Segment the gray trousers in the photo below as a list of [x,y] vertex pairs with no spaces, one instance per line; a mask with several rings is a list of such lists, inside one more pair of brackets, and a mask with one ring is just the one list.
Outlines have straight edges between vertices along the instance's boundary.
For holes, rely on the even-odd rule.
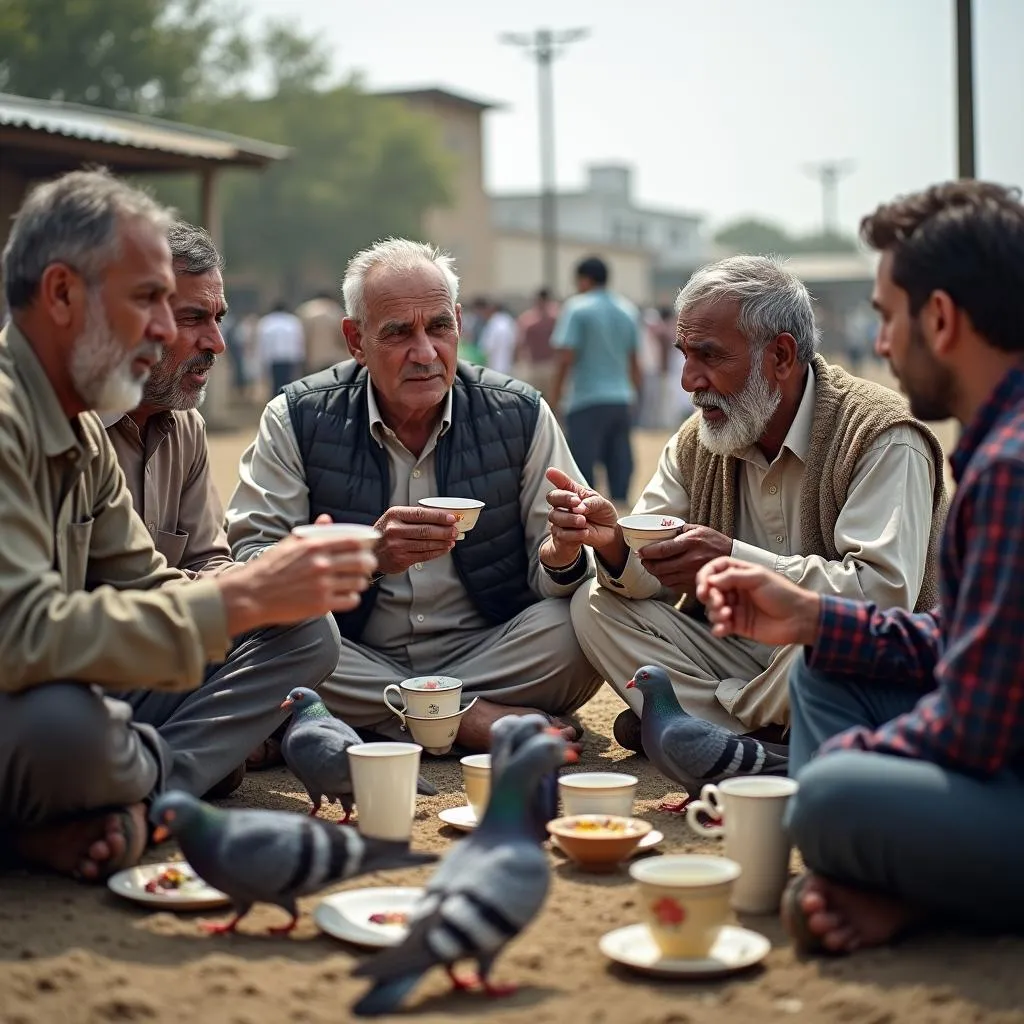
[[568,600],[551,598],[539,601],[503,625],[430,638],[425,651],[414,650],[410,659],[399,660],[368,646],[344,639],[336,671],[323,686],[322,695],[331,712],[356,728],[367,729],[398,739],[408,739],[399,722],[383,701],[383,687],[411,676],[432,673],[449,675],[463,680],[463,697],[477,697],[501,704],[533,707],[553,715],[572,713],[589,700],[603,683],[583,655],[572,626]]
[[801,657],[794,665],[789,684],[792,725],[789,771],[797,776],[800,788],[790,801],[787,814],[788,829],[807,866],[824,877],[888,894],[924,911],[940,923],[960,922],[985,928],[1021,930],[1024,920],[1024,874],[1020,869],[1020,852],[1024,845],[1024,778],[1010,771],[984,781],[924,761],[867,752],[833,752],[814,759],[816,748],[826,739],[852,726],[876,727],[912,709],[921,694],[898,685],[867,679],[864,683],[810,671]]
[[134,804],[156,792],[176,787],[200,796],[235,768],[287,717],[279,705],[294,685],[318,687],[336,665],[340,639],[333,618],[326,617],[291,627],[272,628],[247,634],[238,641],[222,664],[211,665],[198,689],[182,693],[130,691],[118,699],[86,684],[58,682],[36,686],[20,693],[0,695],[0,831],[35,826],[67,815]]

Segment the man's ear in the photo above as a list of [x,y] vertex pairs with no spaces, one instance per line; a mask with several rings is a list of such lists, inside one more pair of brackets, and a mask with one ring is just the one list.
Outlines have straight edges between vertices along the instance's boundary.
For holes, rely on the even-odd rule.
[[71,327],[77,312],[85,306],[85,287],[81,276],[64,262],[53,262],[46,267],[40,280],[37,300],[57,326],[66,328]]
[[798,365],[797,356],[797,342],[793,335],[786,333],[781,333],[769,344],[764,357],[764,371],[768,377],[780,383],[791,377]]
[[958,308],[947,292],[937,290],[930,295],[918,315],[918,320],[926,343],[935,356],[948,356],[955,347],[959,333],[960,317],[964,315]]
[[455,307],[455,316],[458,334],[461,339],[462,334],[462,329],[461,304],[456,302]]
[[367,365],[363,348],[363,340],[360,326],[356,320],[346,316],[342,321],[342,330],[351,355],[361,365]]

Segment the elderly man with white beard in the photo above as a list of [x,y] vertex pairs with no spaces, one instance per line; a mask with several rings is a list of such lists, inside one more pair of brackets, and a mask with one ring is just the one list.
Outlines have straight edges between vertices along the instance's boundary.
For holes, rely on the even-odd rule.
[[931,432],[909,414],[901,397],[886,387],[855,378],[816,354],[818,339],[811,298],[799,279],[774,258],[740,255],[696,271],[677,299],[677,346],[686,357],[681,383],[697,409],[665,446],[655,474],[634,508],[635,513],[671,514],[687,521],[676,537],[632,551],[626,545],[611,501],[558,473],[550,473],[551,531],[570,552],[569,540],[593,548],[598,560],[598,580],[577,592],[571,608],[577,635],[590,662],[629,704],[615,722],[619,744],[640,751],[639,690],[625,686],[638,666],[654,662],[666,668],[681,708],[692,715],[737,734],[748,733],[779,742],[788,726],[787,676],[797,648],[775,648],[738,637],[714,637],[694,596],[695,575],[712,558],[726,554],[760,565],[818,592],[875,602],[881,607],[930,608],[936,601],[936,544],[946,511],[940,444]]

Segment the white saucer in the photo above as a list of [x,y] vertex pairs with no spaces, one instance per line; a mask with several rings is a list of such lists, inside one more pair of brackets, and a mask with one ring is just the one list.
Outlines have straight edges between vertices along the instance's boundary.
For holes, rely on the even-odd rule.
[[359,889],[336,893],[323,899],[314,910],[314,921],[321,930],[336,938],[362,946],[381,948],[393,946],[401,942],[407,933],[407,926],[400,924],[377,924],[370,920],[372,915],[384,912],[410,912],[425,891],[421,888],[409,887],[379,887]]
[[[653,829],[643,837],[634,849],[627,859],[631,858],[650,851],[664,841],[664,834],[657,830]],[[551,845],[553,849],[557,849],[564,854],[564,852],[557,836],[551,836]]]
[[759,933],[737,926],[724,926],[708,958],[678,959],[666,959],[654,941],[647,926],[641,923],[617,929],[606,934],[599,940],[599,948],[608,958],[629,967],[652,975],[696,978],[714,977],[750,967],[762,960],[771,949],[770,941]]
[[472,832],[478,826],[478,821],[472,808],[469,804],[459,807],[445,809],[439,812],[438,816],[442,822],[462,832]]
[[[158,906],[165,910],[182,911],[220,907],[230,903],[229,897],[200,880],[185,861],[168,861],[160,863],[136,866],[116,873],[107,880],[108,888],[117,895],[144,904]],[[168,868],[181,869],[194,877],[180,888],[147,893],[145,885]]]

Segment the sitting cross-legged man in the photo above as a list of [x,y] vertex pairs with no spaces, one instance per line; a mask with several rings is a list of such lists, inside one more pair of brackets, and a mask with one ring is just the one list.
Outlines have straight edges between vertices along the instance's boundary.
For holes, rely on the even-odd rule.
[[[375,525],[383,537],[377,545],[378,575],[357,612],[337,616],[343,651],[321,694],[330,711],[356,728],[398,737],[401,724],[384,703],[384,687],[413,675],[442,674],[462,679],[464,696],[478,699],[460,721],[456,742],[467,749],[487,749],[492,721],[504,714],[540,711],[552,717],[572,740],[579,729],[565,718],[586,702],[602,682],[582,654],[571,623],[568,597],[594,572],[589,555],[578,547],[569,554],[548,535],[545,471],[551,466],[571,475],[578,473],[553,413],[535,389],[517,380],[456,360],[462,317],[452,258],[420,243],[390,238],[352,257],[344,277],[345,337],[354,358],[289,385],[265,409],[256,440],[241,458],[240,480],[227,511],[229,541],[236,559],[252,559],[295,527],[328,515],[335,520]],[[480,499],[485,505],[474,528],[460,540],[454,514],[418,503],[436,496]]]
[[800,784],[787,809],[788,828],[808,870],[790,885],[783,900],[784,919],[798,947],[841,953],[884,943],[915,925],[960,925],[1019,931],[1024,914],[1020,850],[1024,840],[1024,371],[1024,212],[1017,191],[975,180],[943,184],[884,205],[862,222],[862,238],[882,254],[873,295],[882,323],[875,350],[888,359],[916,414],[929,421],[954,416],[964,428],[950,460],[957,484],[940,550],[940,600],[934,609],[916,614],[803,589],[778,574],[728,558],[714,560],[699,573],[698,589],[716,637],[745,636],[770,644],[798,644],[803,652],[791,674],[792,734],[790,769]]
[[[176,283],[170,300],[178,334],[146,381],[141,404],[127,414],[102,417],[137,511],[167,564],[192,576],[213,576],[235,566],[223,525],[223,508],[211,478],[205,424],[197,409],[205,395],[208,376],[225,347],[219,325],[227,310],[219,253],[205,230],[176,220],[167,231]],[[154,726],[173,748],[175,756],[167,786],[197,795],[224,796],[238,786],[245,774],[245,761],[229,761],[240,749],[261,752],[271,734],[285,722],[288,712],[279,707],[293,685],[317,688],[335,667],[338,650],[337,630],[330,616],[292,626],[267,628],[240,637],[223,661],[209,665],[202,686],[190,692],[129,691],[119,695],[133,707],[133,720]]]
[[[0,707],[0,859],[39,865],[93,881],[139,861],[149,837],[145,806],[173,780],[190,774],[199,791],[245,759],[254,737],[245,730],[224,729],[207,761],[206,777],[181,765],[194,749],[194,734],[133,720],[131,704],[107,695],[129,691],[186,692],[202,685],[209,665],[223,661],[238,638],[269,626],[298,623],[357,607],[377,561],[350,539],[289,537],[253,564],[195,579],[169,566],[133,507],[132,498],[99,416],[138,406],[148,375],[177,336],[170,300],[176,284],[167,237],[171,216],[147,195],[101,171],[72,173],[33,188],[15,217],[3,255],[3,280],[11,318],[0,335]],[[333,635],[324,632],[321,645],[333,645]]]

